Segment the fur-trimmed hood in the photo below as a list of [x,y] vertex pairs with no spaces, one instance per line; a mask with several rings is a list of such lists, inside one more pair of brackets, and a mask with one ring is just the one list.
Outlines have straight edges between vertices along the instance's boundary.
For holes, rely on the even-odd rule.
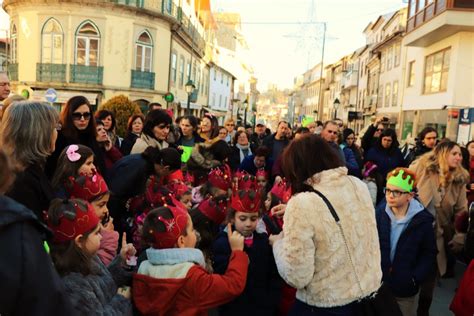
[[196,144],[192,151],[191,156],[187,164],[188,170],[193,170],[202,169],[209,170],[216,167],[220,166],[221,162],[215,159],[213,155],[210,150],[210,144],[201,143],[200,144]]
[[[424,169],[424,172],[428,174],[440,174],[440,168],[438,163],[435,158],[433,150],[423,155],[418,159],[414,161],[410,167],[410,169],[414,169],[417,170]],[[460,166],[451,172],[451,181],[456,184],[463,183],[469,183],[469,172]]]

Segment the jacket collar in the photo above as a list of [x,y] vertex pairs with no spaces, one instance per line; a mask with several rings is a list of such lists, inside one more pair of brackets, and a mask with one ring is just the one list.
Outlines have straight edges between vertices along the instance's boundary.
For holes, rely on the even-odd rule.
[[176,248],[160,249],[148,248],[146,251],[147,257],[149,262],[154,265],[171,265],[188,262],[192,262],[198,264],[205,269],[205,260],[202,251],[198,249],[192,248]]

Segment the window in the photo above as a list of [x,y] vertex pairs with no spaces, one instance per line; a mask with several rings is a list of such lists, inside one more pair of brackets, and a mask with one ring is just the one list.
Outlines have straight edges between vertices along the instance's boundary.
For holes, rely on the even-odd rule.
[[381,107],[383,102],[383,85],[379,85],[377,95],[377,107]]
[[61,27],[59,23],[54,19],[49,19],[43,27],[42,34],[42,47],[41,62],[44,63],[63,64],[63,32]]
[[392,92],[392,107],[394,107],[398,106],[398,81],[394,81],[393,83]]
[[171,58],[171,83],[174,85],[176,83],[177,71],[177,57],[176,53],[172,53]]
[[225,98],[224,104],[224,108],[227,108],[227,95]]
[[415,82],[415,61],[411,61],[409,64],[409,70],[408,87],[413,87]]
[[196,81],[195,86],[196,86],[198,90],[202,90],[200,89],[201,79],[201,70],[199,66],[197,68]]
[[189,61],[187,61],[186,70],[187,80],[190,80],[191,78],[191,65]]
[[144,72],[151,72],[152,68],[152,56],[153,46],[150,34],[146,30],[139,35],[136,44],[136,70]]
[[221,74],[221,84],[223,84],[224,79],[224,75],[222,72]]
[[193,62],[192,69],[191,79],[195,84],[197,87],[196,80],[196,62]]
[[410,0],[410,4],[409,2],[410,7],[408,17],[410,17],[414,16],[416,12],[417,0]]
[[217,72],[215,69],[213,73],[214,73],[213,79],[214,79],[215,82],[217,79]]
[[11,48],[10,46],[11,52],[11,63],[16,63],[17,61],[17,29],[15,24],[12,25],[11,34]]
[[76,57],[75,55],[77,65],[94,66],[99,66],[99,58],[100,36],[99,32],[96,26],[92,22],[88,21],[80,25],[76,34]]
[[392,66],[392,59],[393,51],[393,47],[389,47],[387,53],[387,71],[391,70]]
[[381,73],[384,72],[385,68],[386,59],[387,55],[387,51],[383,51],[381,54],[380,67],[380,71]]
[[225,78],[227,79],[226,84],[227,88],[229,85],[230,77],[228,76]]
[[401,47],[401,43],[396,43],[394,47],[394,67],[398,67],[400,65]]
[[385,107],[389,107],[390,106],[391,96],[391,84],[389,83],[387,83],[385,87],[385,100],[384,105]]
[[184,86],[184,73],[185,61],[183,56],[180,56],[179,71],[179,84],[180,86]]
[[449,70],[450,54],[450,48],[449,48],[433,54],[426,57],[425,63],[424,86],[424,93],[435,93],[447,90],[447,83]]
[[212,104],[215,108],[216,104],[216,95],[217,94],[213,93],[212,100]]
[[219,108],[223,107],[222,106],[222,95],[219,95]]

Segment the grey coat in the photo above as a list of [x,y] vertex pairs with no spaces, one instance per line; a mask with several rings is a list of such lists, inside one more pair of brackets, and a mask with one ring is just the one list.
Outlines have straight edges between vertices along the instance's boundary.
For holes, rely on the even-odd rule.
[[132,305],[131,300],[125,298],[121,295],[117,294],[118,285],[124,285],[131,275],[121,268],[122,259],[118,255],[107,268],[96,256],[93,260],[94,268],[97,268],[96,273],[85,276],[79,273],[71,273],[63,277],[63,281],[66,289],[66,293],[78,315],[85,315],[89,316],[94,315],[108,316],[119,315],[132,315]]

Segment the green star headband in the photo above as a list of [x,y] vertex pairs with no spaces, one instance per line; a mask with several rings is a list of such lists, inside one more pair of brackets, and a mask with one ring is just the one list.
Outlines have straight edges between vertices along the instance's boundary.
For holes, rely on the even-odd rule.
[[415,181],[411,175],[406,173],[402,168],[397,168],[391,172],[389,177],[387,181],[387,183],[402,189],[407,192],[412,192],[414,188],[414,185]]

